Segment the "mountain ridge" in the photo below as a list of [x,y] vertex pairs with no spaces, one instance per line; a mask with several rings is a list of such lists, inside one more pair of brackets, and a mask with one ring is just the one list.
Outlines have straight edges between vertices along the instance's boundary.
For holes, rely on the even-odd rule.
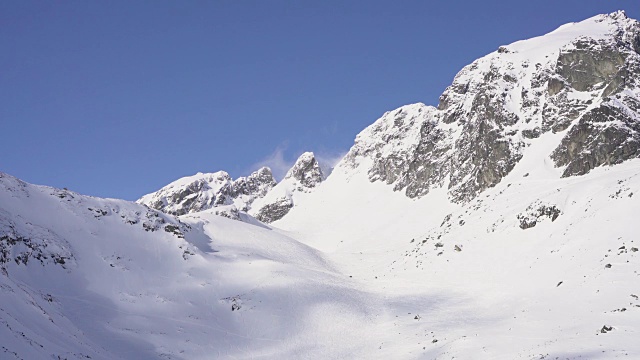
[[[364,169],[372,182],[381,181],[412,198],[422,197],[436,187],[447,187],[451,201],[466,203],[500,182],[522,158],[523,151],[545,133],[567,133],[549,155],[556,166],[564,168],[563,176],[582,175],[599,166],[615,164],[640,156],[640,83],[636,80],[640,75],[640,24],[620,11],[596,16],[581,22],[566,24],[545,35],[505,45],[464,67],[440,97],[437,107],[427,106],[421,103],[403,106],[385,114],[357,135],[352,148],[336,166],[359,168],[358,158],[369,157],[374,163]],[[281,199],[280,209],[293,206],[291,201]],[[276,221],[275,217],[261,216],[262,221]],[[287,213],[279,210],[278,220]]]
[[268,223],[282,218],[294,205],[295,192],[309,192],[327,178],[323,172],[331,171],[331,167],[320,163],[312,152],[304,152],[298,158],[280,182],[276,182],[269,167],[263,167],[253,172],[247,177],[240,177],[234,181],[225,170],[206,174],[201,173],[191,176],[184,177],[169,184],[157,191],[143,196],[136,202],[173,215],[181,215],[203,211],[209,211],[219,215],[237,220],[245,220],[251,222],[249,214],[256,217],[260,221]]

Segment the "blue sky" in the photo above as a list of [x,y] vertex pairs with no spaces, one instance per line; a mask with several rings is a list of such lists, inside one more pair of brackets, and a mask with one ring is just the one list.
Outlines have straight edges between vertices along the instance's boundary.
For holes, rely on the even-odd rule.
[[233,177],[244,176],[261,164],[271,164],[279,174],[303,151],[312,151],[328,159],[348,151],[357,133],[387,111],[409,103],[421,102],[436,105],[440,94],[463,66],[505,44],[546,33],[563,24],[623,8],[631,18],[640,18],[637,1],[348,1],[1,1],[0,6],[0,170],[33,183],[62,187],[95,196],[135,199],[183,176],[226,169]]

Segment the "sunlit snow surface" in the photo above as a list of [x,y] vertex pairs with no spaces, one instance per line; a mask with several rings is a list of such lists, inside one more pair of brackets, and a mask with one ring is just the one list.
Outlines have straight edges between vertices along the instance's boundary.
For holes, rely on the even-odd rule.
[[[432,189],[427,195],[413,200],[383,182],[370,182],[367,171],[371,160],[360,156],[341,162],[328,178],[311,191],[296,193],[295,205],[284,218],[267,227],[244,213],[242,221],[230,220],[206,211],[173,217],[136,203],[83,196],[69,191],[28,184],[0,172],[0,350],[0,359],[385,359],[581,359],[640,358],[640,221],[640,159],[594,169],[588,175],[563,178],[549,156],[564,134],[547,132],[522,149],[522,159],[502,181],[466,204],[451,204],[445,187]],[[537,47],[563,47],[579,33],[597,37],[609,31],[607,24],[593,20],[586,30],[584,23],[563,26],[546,37],[510,44],[508,55],[534,57]],[[402,136],[380,144],[382,151],[404,151],[415,144],[415,127],[410,124]],[[367,137],[368,131],[386,125],[384,117],[357,138],[356,146],[368,146],[379,140]],[[408,112],[433,113],[434,109],[420,104],[403,107]],[[570,96],[592,98],[592,94],[576,92]]]
[[[70,358],[184,358],[359,358],[382,357],[419,358],[534,358],[540,354],[573,358],[608,358],[640,355],[638,327],[640,320],[639,282],[640,260],[637,217],[640,191],[640,160],[632,160],[617,166],[598,169],[586,176],[551,180],[544,166],[531,166],[527,178],[516,169],[504,182],[465,207],[452,208],[435,192],[420,200],[413,201],[363,177],[352,176],[348,182],[335,175],[318,190],[327,191],[320,206],[310,199],[306,218],[296,219],[298,208],[277,225],[286,228],[286,232],[203,213],[181,217],[182,224],[159,213],[162,223],[146,208],[129,202],[84,197],[73,193],[29,185],[3,174],[0,203],[3,225],[9,222],[24,238],[48,236],[53,244],[63,244],[74,256],[63,265],[30,260],[27,265],[4,264],[7,274],[0,276],[3,358],[39,359],[57,355]],[[521,229],[518,215],[525,215],[532,204],[555,205],[562,212],[554,221],[542,215],[535,227]],[[188,227],[182,239],[162,228],[168,225]],[[362,202],[358,207],[330,188],[342,183],[344,195]],[[161,226],[155,231],[143,230],[149,218]],[[612,332],[600,333],[604,325],[613,327]],[[315,250],[293,238],[325,251]]]

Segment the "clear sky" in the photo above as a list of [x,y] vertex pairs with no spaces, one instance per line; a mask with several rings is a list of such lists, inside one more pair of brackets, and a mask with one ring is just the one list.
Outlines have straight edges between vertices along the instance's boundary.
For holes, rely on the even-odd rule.
[[246,175],[261,164],[270,164],[279,175],[302,151],[313,151],[327,159],[349,150],[357,133],[387,111],[416,101],[436,105],[440,94],[463,66],[505,44],[550,32],[562,24],[622,9],[632,18],[640,19],[640,3],[633,1],[570,0],[502,1],[270,1],[20,1],[0,1],[0,170],[33,183],[68,188],[88,195],[135,199],[178,178],[199,172],[227,171],[234,177]]

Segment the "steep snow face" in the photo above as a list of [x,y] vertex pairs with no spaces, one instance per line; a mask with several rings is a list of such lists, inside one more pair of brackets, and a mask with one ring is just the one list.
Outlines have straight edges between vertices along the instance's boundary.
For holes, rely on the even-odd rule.
[[241,177],[234,181],[226,172],[222,171],[206,174],[199,173],[193,176],[182,178],[164,187],[156,192],[144,196],[136,202],[169,214],[180,215],[211,209],[212,213],[239,220],[239,211],[246,212],[254,200],[263,196],[275,186],[276,182],[269,168],[263,167],[247,177]]
[[299,193],[308,193],[318,186],[325,178],[321,167],[312,152],[304,152],[297,160],[293,166],[287,173],[283,180],[279,183],[265,196],[254,203],[249,213],[262,222],[269,223],[280,219],[286,215],[295,204],[295,199]]
[[637,21],[627,18],[622,11],[608,15],[600,15],[578,23],[565,25],[546,35],[500,47],[497,51],[475,61],[461,70],[441,97],[437,109],[420,104],[405,106],[388,113],[358,135],[353,147],[339,166],[349,170],[366,171],[371,182],[382,181],[411,198],[424,196],[434,187],[447,187],[452,201],[468,202],[481,192],[499,183],[522,158],[524,149],[536,142],[546,132],[563,133],[563,137],[549,154],[557,166],[564,169],[563,176],[582,175],[599,166],[613,164],[640,156],[639,112],[640,108],[640,26]]

